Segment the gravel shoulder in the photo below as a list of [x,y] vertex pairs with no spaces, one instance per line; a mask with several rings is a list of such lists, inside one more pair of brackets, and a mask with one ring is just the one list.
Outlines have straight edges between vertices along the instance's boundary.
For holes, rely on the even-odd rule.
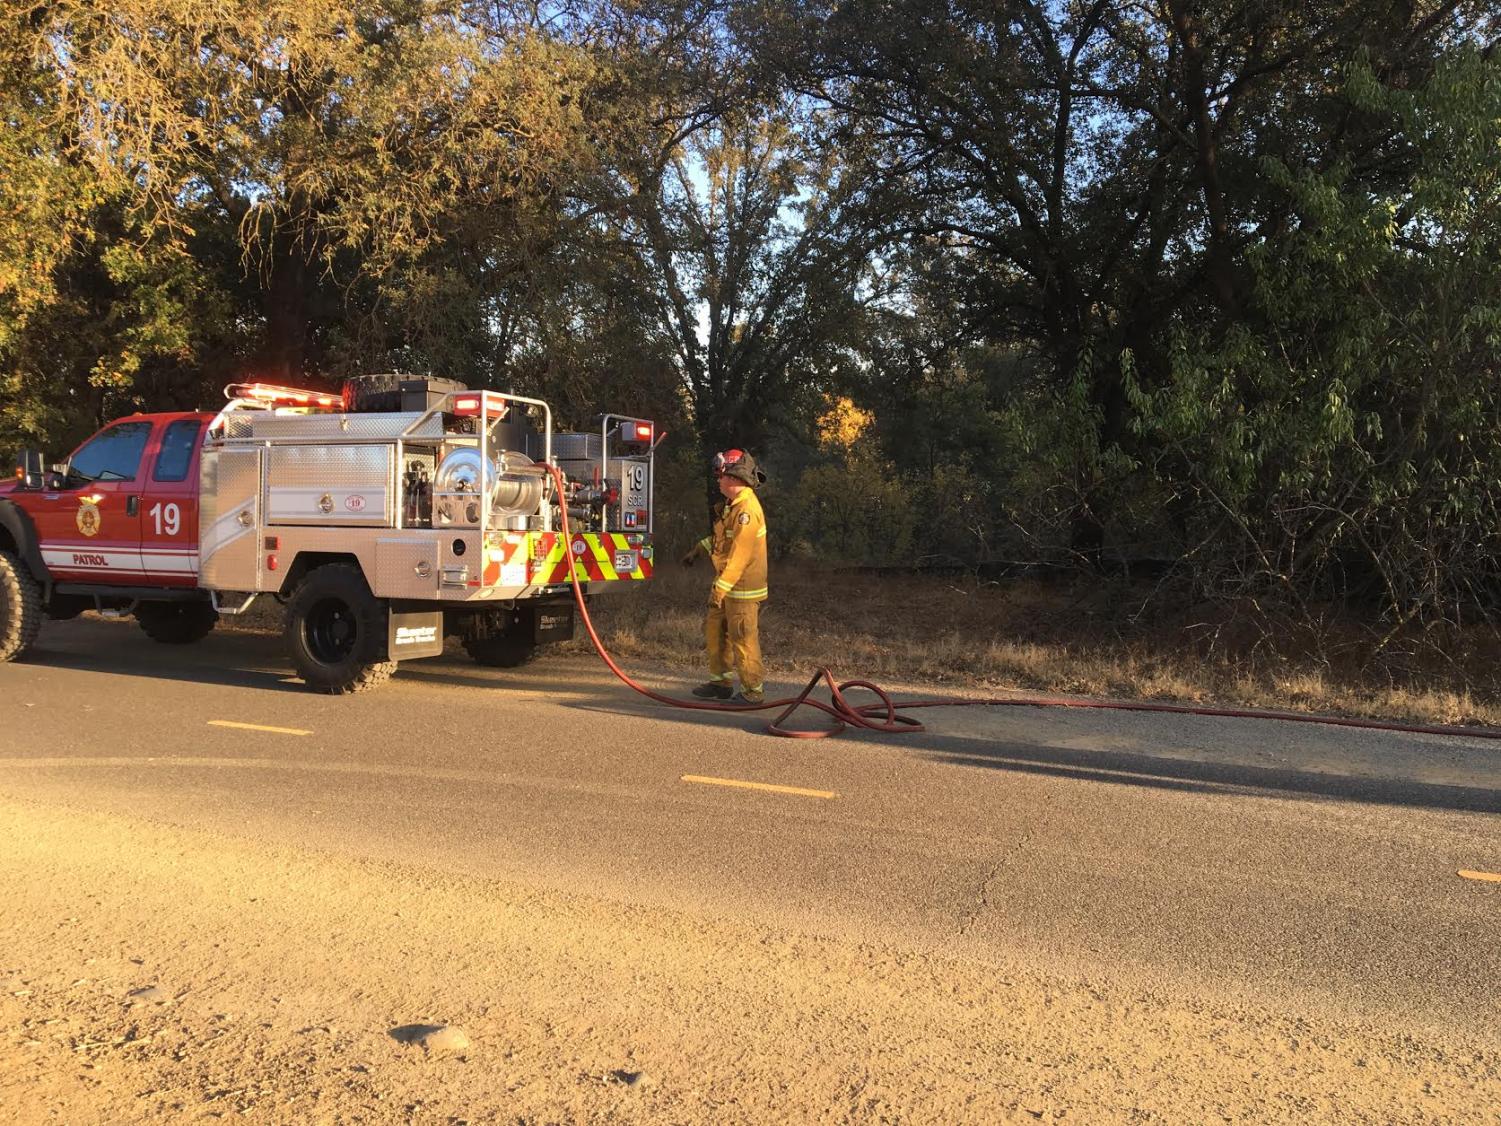
[[[940,957],[446,875],[424,868],[283,849],[127,817],[0,798],[0,1102],[19,1123],[250,1119],[258,1122],[899,1121],[1495,1121],[1501,1052],[1395,1026],[1340,1022],[1200,994],[1174,997],[1047,974],[1035,966]],[[419,1041],[438,1026],[463,1030],[448,1043]]]

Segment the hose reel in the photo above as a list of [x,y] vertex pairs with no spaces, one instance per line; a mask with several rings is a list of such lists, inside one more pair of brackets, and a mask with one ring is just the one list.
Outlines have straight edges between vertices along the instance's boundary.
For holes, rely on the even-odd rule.
[[449,452],[439,465],[434,481],[435,514],[445,524],[477,525],[480,520],[480,505],[487,496],[491,514],[500,517],[528,517],[538,512],[543,499],[545,470],[525,455],[515,451],[501,451],[497,460],[482,456],[476,447],[460,447]]

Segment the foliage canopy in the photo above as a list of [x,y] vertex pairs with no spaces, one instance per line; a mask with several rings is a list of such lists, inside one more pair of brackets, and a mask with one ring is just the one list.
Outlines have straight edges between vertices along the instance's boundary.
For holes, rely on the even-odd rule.
[[219,385],[244,374],[327,385],[361,369],[428,371],[545,394],[576,418],[606,407],[650,413],[680,435],[685,498],[704,452],[737,444],[763,452],[802,544],[840,560],[1071,561],[1098,568],[1152,559],[1211,595],[1363,602],[1395,622],[1457,618],[1493,608],[1501,425],[1501,74],[1495,13],[1479,0],[1148,1],[576,0],[555,4],[413,0],[307,5],[274,0],[5,0],[0,49],[0,446],[66,446],[120,411],[211,402]]

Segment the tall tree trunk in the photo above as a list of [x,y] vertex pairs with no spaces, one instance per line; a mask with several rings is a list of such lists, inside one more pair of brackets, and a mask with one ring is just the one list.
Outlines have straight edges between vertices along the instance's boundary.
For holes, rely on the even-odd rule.
[[265,299],[266,319],[266,337],[263,351],[266,367],[265,375],[279,382],[295,384],[302,379],[307,367],[309,316],[307,264],[297,250],[289,248],[277,256],[272,268]]

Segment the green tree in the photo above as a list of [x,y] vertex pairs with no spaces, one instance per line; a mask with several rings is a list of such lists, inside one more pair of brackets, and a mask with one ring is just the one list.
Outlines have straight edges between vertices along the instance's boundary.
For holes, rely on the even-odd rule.
[[[8,412],[35,430],[57,429],[35,409],[44,399],[75,420],[133,399],[168,406],[172,370],[192,370],[194,391],[232,369],[274,379],[330,378],[361,368],[437,369],[482,383],[529,346],[497,332],[498,312],[570,233],[577,185],[600,169],[610,127],[629,122],[611,46],[590,41],[609,13],[579,9],[569,21],[549,18],[529,5],[391,2],[310,6],[264,0],[30,4],[10,0],[3,38],[6,103],[17,123],[0,158],[24,173],[7,180],[7,197],[34,201],[33,212],[12,208],[15,230],[0,230],[7,339],[0,341],[12,382],[54,384]],[[26,316],[45,305],[79,356],[48,374],[22,370],[41,342],[15,337]]]
[[618,236],[643,283],[643,317],[651,339],[666,340],[706,451],[734,446],[764,447],[773,418],[791,402],[811,411],[835,370],[849,360],[863,308],[875,295],[868,257],[874,245],[867,180],[828,146],[820,121],[800,100],[740,105],[696,126],[688,135],[658,152],[645,152],[627,171],[629,190],[620,197]]
[[1096,0],[1051,4],[1025,0],[1001,6],[958,0],[936,6],[911,0],[806,1],[768,23],[757,44],[808,96],[823,99],[883,154],[882,174],[906,190],[911,253],[930,288],[943,287],[974,337],[1031,350],[1054,411],[1073,415],[1072,481],[1064,494],[1075,549],[1099,556],[1108,519],[1123,505],[1129,466],[1145,455],[1131,426],[1125,372],[1148,384],[1166,376],[1175,326],[1195,322],[1219,333],[1251,316],[1252,251],[1296,221],[1293,199],[1266,171],[1271,160],[1302,168],[1348,164],[1362,188],[1400,180],[1411,173],[1407,154],[1384,123],[1338,93],[1341,67],[1364,50],[1379,81],[1419,83],[1448,39],[1476,32],[1490,16],[1482,3],[1270,3],[1260,0],[1218,6],[1183,0],[1125,7]]
[[1383,81],[1367,60],[1350,66],[1346,89],[1352,108],[1386,123],[1412,174],[1377,191],[1349,161],[1323,169],[1269,160],[1265,177],[1286,194],[1295,222],[1248,257],[1254,283],[1246,304],[1254,315],[1224,334],[1184,321],[1175,332],[1170,382],[1156,388],[1133,387],[1138,430],[1159,453],[1152,470],[1188,514],[1187,541],[1208,564],[1204,578],[1248,589],[1281,589],[1296,598],[1351,591],[1385,609],[1393,620],[1459,618],[1465,608],[1494,602],[1500,492],[1494,471],[1501,457],[1501,65],[1467,46],[1445,55],[1425,82],[1409,89]]

